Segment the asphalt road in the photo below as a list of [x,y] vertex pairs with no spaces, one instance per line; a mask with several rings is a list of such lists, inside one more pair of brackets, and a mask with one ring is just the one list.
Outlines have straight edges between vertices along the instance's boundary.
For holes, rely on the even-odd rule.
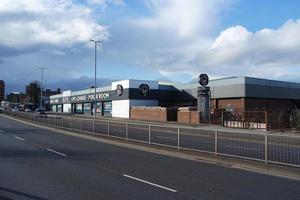
[[289,200],[300,198],[300,182],[293,180],[282,178],[204,163],[185,160],[125,148],[69,136],[23,124],[7,118],[0,115],[0,199],[8,200],[15,199],[98,199],[199,199],[272,199]]

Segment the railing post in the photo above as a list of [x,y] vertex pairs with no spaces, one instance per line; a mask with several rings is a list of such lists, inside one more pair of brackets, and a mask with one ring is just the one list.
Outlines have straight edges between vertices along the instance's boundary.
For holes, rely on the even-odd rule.
[[110,135],[110,122],[108,120],[108,138]]
[[73,117],[71,117],[71,130],[73,130]]
[[93,119],[93,134],[95,134],[95,119]]
[[179,151],[180,149],[180,129],[178,126],[177,133],[177,141],[178,139],[177,143],[177,147]]
[[64,128],[64,118],[62,116],[62,128]]
[[215,131],[215,135],[214,133],[215,139],[215,150],[214,148],[215,152],[214,151],[216,157],[218,154],[218,133],[216,129]]
[[265,142],[264,140],[265,144],[265,163],[267,166],[268,162],[268,136],[269,135],[265,134]]
[[126,121],[126,140],[128,140],[128,123]]
[[221,121],[222,119],[222,126],[226,126],[224,124],[224,111],[222,109]]
[[150,145],[151,143],[151,125],[149,125],[148,132],[148,141]]

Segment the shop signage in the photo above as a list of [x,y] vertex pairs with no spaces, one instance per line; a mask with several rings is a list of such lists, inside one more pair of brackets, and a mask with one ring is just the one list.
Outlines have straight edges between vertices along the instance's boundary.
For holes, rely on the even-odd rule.
[[204,86],[208,85],[209,81],[209,78],[207,74],[200,74],[199,77],[199,84],[203,86]]
[[50,99],[50,104],[60,104],[61,103],[61,99]]
[[141,84],[139,87],[139,93],[144,96],[147,96],[150,92],[150,86],[149,88],[148,84]]
[[63,103],[70,103],[70,97],[64,97],[63,99]]
[[[95,100],[95,95],[93,94],[89,94],[87,95],[83,95],[75,96],[71,97],[71,102],[76,102],[91,101]],[[103,100],[110,99],[110,93],[106,92],[107,93],[96,93],[96,100]]]
[[120,84],[118,84],[116,88],[116,92],[118,96],[121,96],[123,93],[123,86]]

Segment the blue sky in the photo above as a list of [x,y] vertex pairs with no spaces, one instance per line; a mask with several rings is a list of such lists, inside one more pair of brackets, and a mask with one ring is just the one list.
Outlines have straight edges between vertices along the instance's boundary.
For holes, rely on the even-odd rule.
[[300,10],[300,1],[293,0],[181,0],[54,0],[1,0],[0,5],[0,78],[6,82],[7,88],[6,92],[17,91],[23,91],[27,83],[34,80],[40,80],[38,66],[43,66],[48,68],[45,72],[45,87],[77,90],[86,88],[93,85],[93,44],[88,40],[92,38],[104,40],[98,53],[99,62],[98,69],[99,85],[104,85],[113,80],[132,78],[136,79],[165,80],[180,82],[187,82],[197,77],[199,73],[208,73],[211,78],[218,78],[232,76],[250,76],[281,80],[296,81],[300,80]]

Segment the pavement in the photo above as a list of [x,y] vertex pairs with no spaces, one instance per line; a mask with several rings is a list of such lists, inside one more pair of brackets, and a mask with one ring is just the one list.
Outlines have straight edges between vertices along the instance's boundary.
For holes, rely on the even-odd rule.
[[1,161],[0,170],[0,199],[92,199],[252,199],[299,199],[300,193],[300,181],[258,173],[206,163],[172,157],[128,148],[58,133],[54,131],[24,124],[0,115],[0,157]]

